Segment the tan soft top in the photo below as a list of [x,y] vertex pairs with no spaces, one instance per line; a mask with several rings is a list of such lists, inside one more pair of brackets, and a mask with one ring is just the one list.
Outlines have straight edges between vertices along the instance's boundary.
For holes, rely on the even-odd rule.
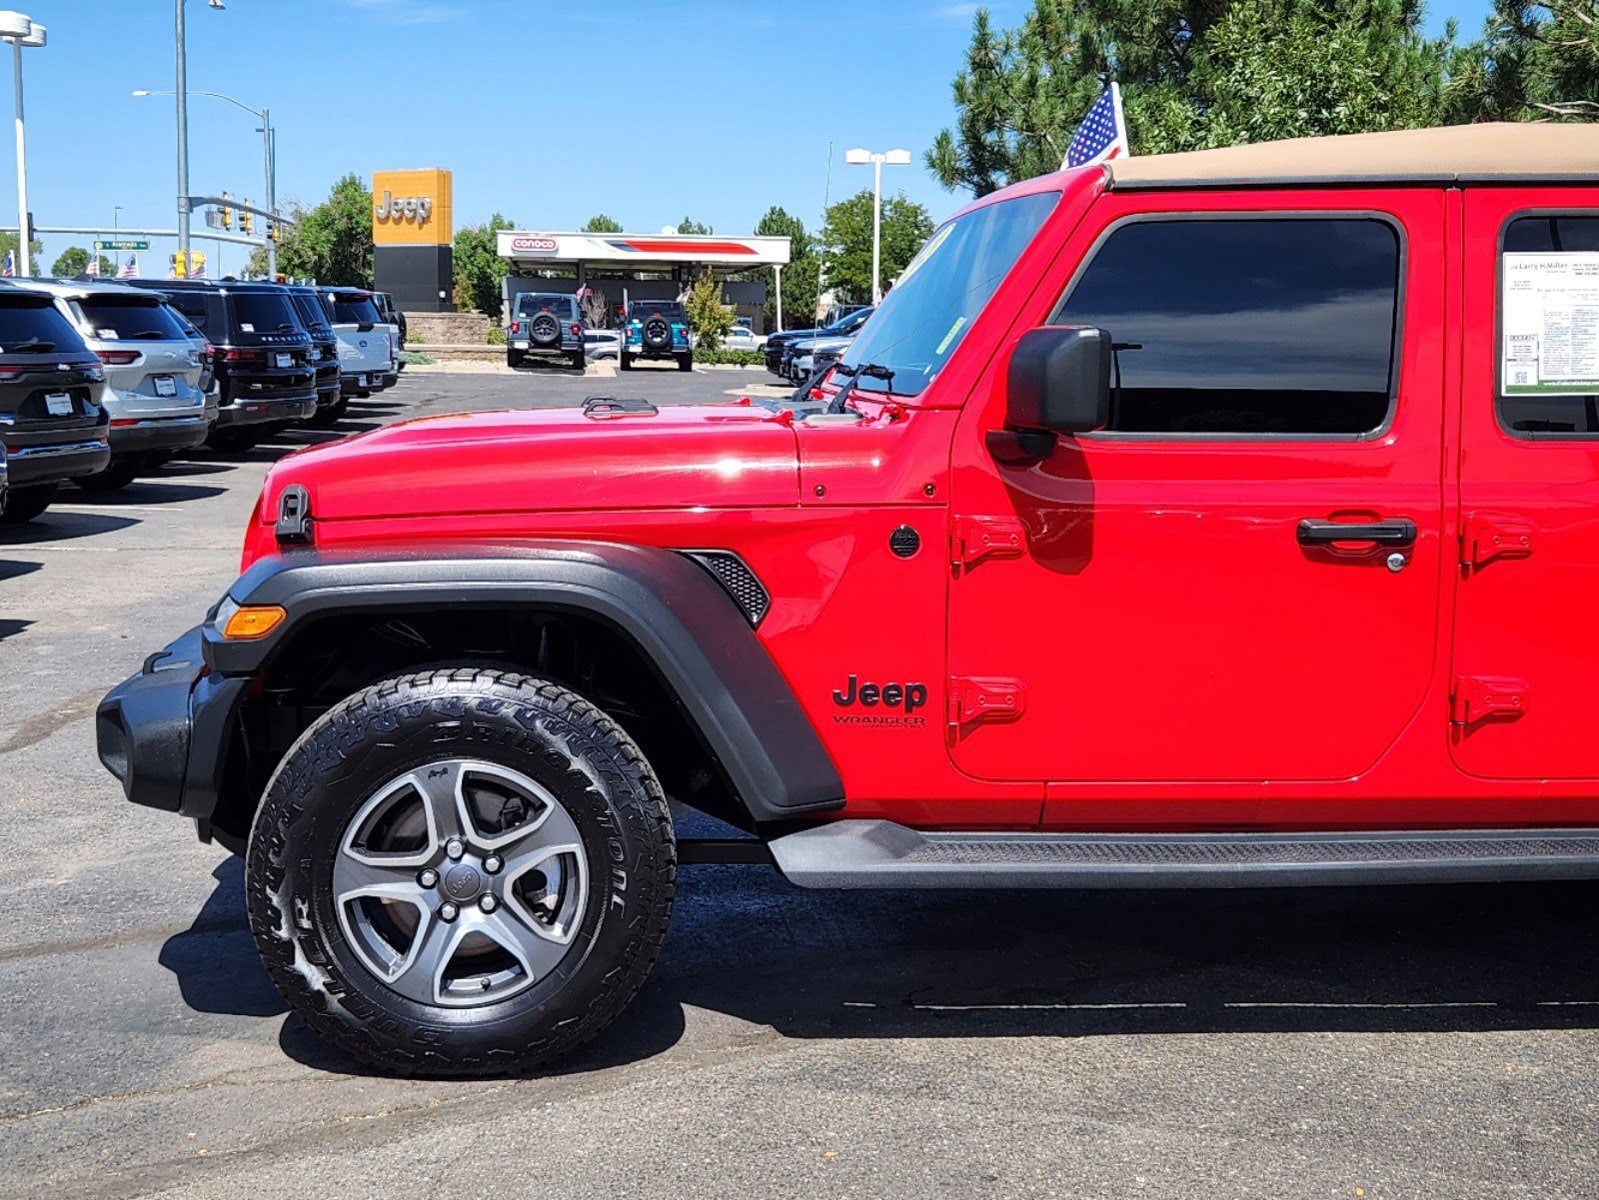
[[1474,125],[1286,140],[1202,151],[1115,159],[1107,164],[1113,189],[1405,182],[1454,183],[1568,180],[1599,180],[1599,124],[1484,123]]

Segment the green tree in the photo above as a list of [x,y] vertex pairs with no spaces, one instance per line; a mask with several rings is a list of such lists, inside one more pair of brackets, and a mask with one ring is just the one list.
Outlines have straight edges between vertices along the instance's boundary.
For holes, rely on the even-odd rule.
[[693,235],[710,235],[714,233],[714,229],[710,226],[696,222],[686,216],[676,226],[678,234]]
[[1416,127],[1445,121],[1450,39],[1427,39],[1421,31],[1421,0],[1034,0],[1020,27],[996,30],[986,10],[977,12],[964,66],[953,82],[957,123],[939,134],[925,160],[943,186],[984,194],[1008,183],[1058,169],[1074,129],[1110,80],[1120,82],[1132,151],[1142,154],[1228,145],[1263,139]]
[[722,287],[708,266],[691,289],[685,302],[684,309],[691,330],[696,336],[696,349],[711,351],[719,349],[735,322],[735,315],[725,304]]
[[[826,285],[842,303],[867,303],[872,296],[873,192],[868,188],[829,207],[821,238],[826,251]],[[927,209],[901,193],[883,199],[882,212],[880,279],[886,292],[933,231],[933,221]]]
[[[327,200],[309,208],[292,202],[282,207],[298,224],[283,226],[278,247],[278,272],[291,278],[314,280],[321,285],[371,287],[373,282],[372,193],[359,177],[351,173],[336,181]],[[266,252],[259,247],[253,251],[244,270],[253,276],[266,274]]]
[[[815,252],[814,241],[800,219],[789,214],[781,206],[771,206],[756,224],[755,235],[786,237],[790,238],[790,263],[782,270],[782,304],[785,321],[791,328],[803,328],[813,320],[816,306],[819,261]],[[777,328],[775,298],[769,294],[765,307],[765,327],[773,331]]]
[[496,211],[487,223],[462,227],[455,235],[453,256],[454,278],[454,301],[459,309],[479,311],[490,317],[491,321],[499,321],[502,311],[501,281],[506,273],[505,263],[497,254],[497,235],[500,231],[514,229],[514,223]]
[[[15,253],[20,245],[19,234],[0,231],[0,261],[8,253]],[[36,272],[42,269],[40,259],[43,252],[43,246],[41,241],[36,238],[29,241],[30,268]]]
[[591,233],[619,233],[624,231],[622,225],[613,218],[603,212],[589,218],[581,228],[580,232]]
[[[82,247],[71,246],[58,255],[51,268],[52,275],[69,278],[84,274],[91,260],[90,250]],[[112,261],[102,254],[99,258],[99,271],[102,278],[114,275],[116,269]]]
[[1479,41],[1455,48],[1449,62],[1448,102],[1450,119],[1461,121],[1504,120],[1590,120],[1599,115],[1599,0],[1549,0],[1545,3],[1529,3],[1524,0],[1497,0]]

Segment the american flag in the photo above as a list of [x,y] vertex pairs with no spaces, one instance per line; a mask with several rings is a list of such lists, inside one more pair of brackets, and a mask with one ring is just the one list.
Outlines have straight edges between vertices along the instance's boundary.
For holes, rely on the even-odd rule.
[[96,250],[91,256],[85,270],[85,274],[91,277],[98,277],[100,274],[100,254]]
[[1062,165],[1063,169],[1098,164],[1130,153],[1118,84],[1113,82],[1089,109],[1070,142]]
[[126,261],[116,274],[118,279],[137,278],[138,272],[136,257],[130,253]]
[[15,277],[16,272],[15,267],[15,259],[14,252],[8,250],[4,258],[3,267],[0,267],[0,277],[4,277],[8,278]]

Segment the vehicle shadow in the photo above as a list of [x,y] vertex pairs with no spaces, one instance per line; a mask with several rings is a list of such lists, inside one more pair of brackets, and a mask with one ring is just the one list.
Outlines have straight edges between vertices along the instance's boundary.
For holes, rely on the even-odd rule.
[[0,560],[0,582],[27,575],[42,569],[44,563],[37,561],[15,560]]
[[[1599,1027],[1599,934],[1592,921],[1599,883],[1282,890],[1063,892],[827,892],[800,890],[764,868],[697,866],[682,870],[673,927],[655,971],[629,1010],[593,1044],[552,1069],[568,1075],[644,1060],[670,1049],[684,1037],[693,1008],[719,1013],[796,1038],[1066,1037],[1283,1032],[1463,1032]],[[176,974],[185,1000],[196,1010],[277,1018],[285,1010],[258,961],[244,922],[241,866],[236,858],[217,868],[217,888],[189,930],[167,941],[159,960]],[[329,1049],[292,1015],[278,1033],[285,1054],[320,1071],[364,1073],[366,1069]]]
[[[0,545],[21,545],[60,541],[92,536],[125,528],[141,522],[136,517],[103,515],[99,513],[73,512],[52,507],[41,516],[17,525],[0,525]],[[78,503],[77,497],[62,496],[61,503]]]
[[0,618],[0,642],[23,632],[36,622],[26,619]]
[[139,506],[205,499],[223,494],[224,487],[199,484],[181,483],[157,475],[139,477],[125,487],[114,491],[94,492],[78,489],[63,493],[62,500],[78,505],[91,505],[97,508],[113,509],[120,505]]

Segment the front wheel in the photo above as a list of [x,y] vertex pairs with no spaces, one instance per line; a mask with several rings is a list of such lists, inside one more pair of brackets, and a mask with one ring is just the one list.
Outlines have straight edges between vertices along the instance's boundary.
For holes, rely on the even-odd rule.
[[604,1028],[631,1000],[656,958],[670,918],[675,880],[675,841],[661,786],[635,744],[615,722],[577,694],[548,681],[500,670],[459,667],[389,678],[347,699],[314,722],[279,765],[257,816],[247,852],[247,902],[252,931],[267,968],[286,1000],[322,1038],[369,1065],[402,1074],[480,1076],[524,1071],[572,1051]]
[[107,492],[121,489],[132,483],[139,470],[140,462],[134,459],[115,460],[103,470],[92,475],[75,478],[74,482],[80,489],[91,492]]

